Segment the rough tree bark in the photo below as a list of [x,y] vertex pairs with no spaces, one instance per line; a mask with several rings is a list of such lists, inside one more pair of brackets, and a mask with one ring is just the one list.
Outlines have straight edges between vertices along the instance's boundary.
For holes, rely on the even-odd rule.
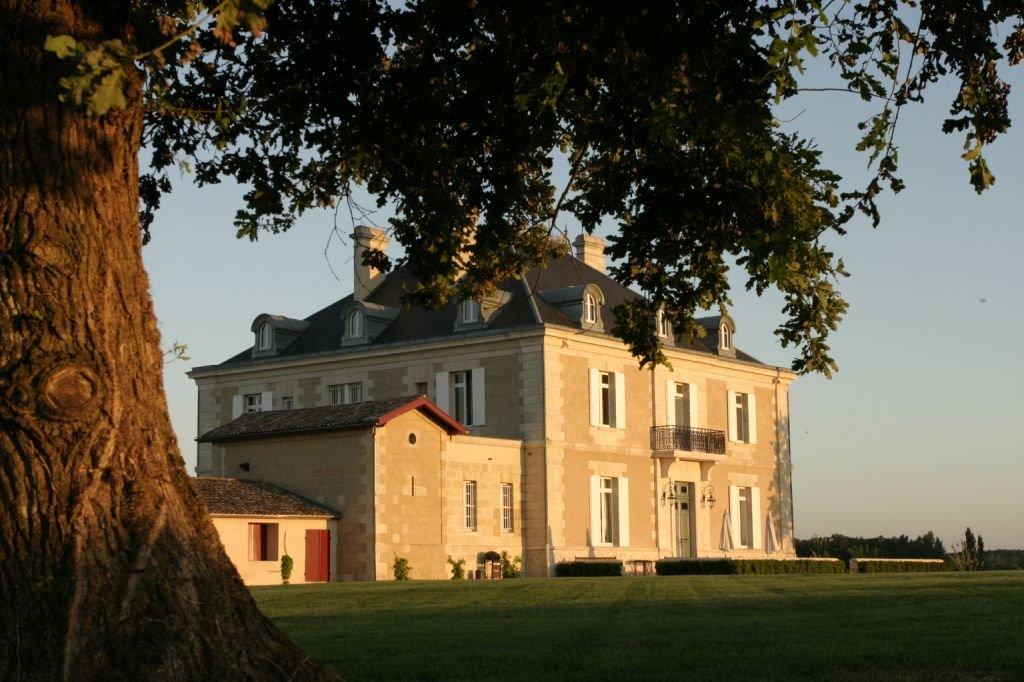
[[58,102],[58,63],[41,50],[46,34],[69,34],[79,39],[116,38],[124,32],[124,3],[80,3],[66,1],[0,0],[0,403],[0,679],[82,679],[315,678],[327,675],[261,615],[224,553],[205,509],[190,487],[166,411],[158,333],[141,256],[137,185],[141,119],[140,81],[134,76],[128,108],[97,119]]

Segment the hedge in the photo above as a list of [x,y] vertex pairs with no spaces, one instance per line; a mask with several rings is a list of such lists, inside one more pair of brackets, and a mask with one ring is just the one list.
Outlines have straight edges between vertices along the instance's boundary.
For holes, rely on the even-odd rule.
[[555,564],[554,573],[556,577],[588,577],[621,576],[623,572],[623,562],[619,560],[600,560],[596,561],[563,561]]
[[851,570],[860,573],[898,573],[921,572],[939,572],[951,570],[950,564],[942,560],[912,560],[856,558],[851,560]]
[[661,575],[754,574],[840,574],[846,572],[845,564],[837,559],[755,559],[709,558],[707,559],[663,559],[656,562],[656,574]]

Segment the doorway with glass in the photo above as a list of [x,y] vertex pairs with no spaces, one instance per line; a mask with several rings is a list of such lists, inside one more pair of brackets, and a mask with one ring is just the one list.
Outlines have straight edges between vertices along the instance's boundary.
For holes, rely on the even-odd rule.
[[687,558],[695,556],[695,546],[693,529],[694,519],[692,514],[693,492],[693,483],[676,481],[673,484],[673,515],[676,556],[682,558]]

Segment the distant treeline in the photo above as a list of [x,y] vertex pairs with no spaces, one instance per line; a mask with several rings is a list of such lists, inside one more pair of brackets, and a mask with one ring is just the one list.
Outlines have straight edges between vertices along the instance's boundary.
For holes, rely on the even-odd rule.
[[985,570],[991,570],[1024,569],[1024,549],[996,549],[985,551]]
[[[880,536],[872,538],[854,537],[837,534],[825,537],[816,536],[809,539],[796,539],[795,546],[798,557],[835,557],[847,562],[852,558],[936,558],[949,559],[949,555],[941,540],[930,531],[915,538],[904,535],[889,537]],[[990,570],[1024,569],[1024,549],[984,549],[983,569]]]
[[946,558],[947,552],[941,540],[930,531],[915,538],[904,535],[893,537],[878,536],[873,538],[853,537],[837,534],[825,537],[816,536],[809,539],[796,539],[795,546],[798,557],[835,557],[847,562],[852,558]]

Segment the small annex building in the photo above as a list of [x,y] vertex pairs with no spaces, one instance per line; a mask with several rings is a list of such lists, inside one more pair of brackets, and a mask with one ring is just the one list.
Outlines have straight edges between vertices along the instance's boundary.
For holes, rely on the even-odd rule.
[[293,558],[293,568],[289,583],[321,582],[330,581],[336,572],[336,560],[330,552],[330,537],[336,537],[339,513],[266,482],[215,477],[193,478],[194,488],[207,505],[212,520],[227,554],[236,567],[244,583],[248,585],[281,584],[281,557],[287,554]]
[[[390,578],[395,557],[408,559],[415,579],[439,579],[449,577],[448,556],[472,558],[506,550],[513,556],[522,554],[521,524],[510,496],[502,497],[502,491],[521,486],[523,448],[520,440],[468,436],[467,429],[424,396],[308,408],[247,413],[200,436],[199,441],[213,444],[216,478],[197,478],[199,487],[210,486],[231,499],[215,500],[204,494],[223,542],[247,584],[264,584],[250,579],[259,575],[263,563],[248,559],[263,540],[246,534],[242,526],[263,523],[252,515],[231,528],[218,510],[246,508],[239,498],[250,495],[256,481],[272,482],[282,494],[314,501],[318,508],[339,510],[337,518],[323,518],[319,527],[329,530],[330,580],[377,580]],[[298,574],[301,565],[290,539],[306,529],[289,531],[289,548]]]

